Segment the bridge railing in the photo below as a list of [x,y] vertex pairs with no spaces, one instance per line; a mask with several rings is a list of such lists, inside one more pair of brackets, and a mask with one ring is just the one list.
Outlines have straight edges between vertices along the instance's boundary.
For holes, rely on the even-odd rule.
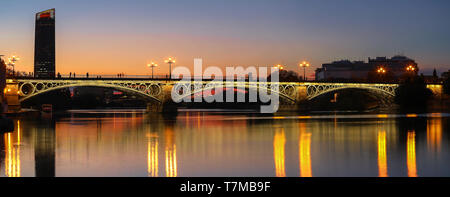
[[[116,74],[89,74],[89,76],[85,75],[87,74],[79,75],[74,75],[65,74],[61,75],[61,78],[79,78],[83,79],[87,78],[91,78],[95,79],[100,78],[126,78],[145,79],[152,79],[150,78],[159,79],[167,79],[168,77],[168,75],[154,75],[153,77],[150,75],[128,75],[124,74],[120,75]],[[58,78],[57,76],[56,78]]]
[[87,80],[92,79],[90,80],[105,79],[132,79],[159,80],[169,80],[167,75],[154,75],[153,77],[150,75],[107,75],[103,74],[101,75],[93,74],[89,74],[89,76],[85,75],[69,75],[63,74],[65,75],[57,76],[54,78],[38,78],[31,76],[17,76],[13,78],[18,79],[34,79],[38,80],[43,79],[60,80],[73,79],[78,79]]

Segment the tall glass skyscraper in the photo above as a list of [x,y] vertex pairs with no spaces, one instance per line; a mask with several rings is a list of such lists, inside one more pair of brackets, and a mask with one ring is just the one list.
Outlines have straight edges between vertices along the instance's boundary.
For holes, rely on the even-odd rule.
[[34,76],[38,78],[55,78],[55,9],[50,9],[36,14],[35,39],[35,43]]

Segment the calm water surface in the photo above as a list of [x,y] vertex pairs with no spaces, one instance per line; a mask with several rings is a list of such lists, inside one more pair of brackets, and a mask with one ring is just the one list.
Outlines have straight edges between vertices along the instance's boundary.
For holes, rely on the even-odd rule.
[[302,116],[293,114],[284,116],[262,116],[251,114],[236,114],[217,112],[182,112],[175,116],[166,117],[146,114],[139,111],[72,111],[66,115],[57,117],[45,116],[38,118],[22,118],[14,120],[16,127],[14,132],[1,134],[0,143],[0,176],[187,176],[300,176],[304,177],[313,176],[450,176],[449,115],[444,113],[395,115],[391,114],[314,115]]

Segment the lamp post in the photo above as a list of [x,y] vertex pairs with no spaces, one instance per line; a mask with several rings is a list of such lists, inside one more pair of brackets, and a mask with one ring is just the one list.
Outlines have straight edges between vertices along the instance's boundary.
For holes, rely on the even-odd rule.
[[151,67],[152,71],[152,80],[154,77],[154,68],[158,66],[156,63],[152,62],[151,63],[146,65],[149,67]]
[[379,75],[381,80],[382,76],[383,75],[386,73],[386,69],[384,67],[380,66],[381,67],[378,67],[377,72]]
[[14,77],[15,75],[15,63],[21,59],[15,56],[11,56],[13,57],[9,58],[9,61],[8,66],[11,66],[12,67],[13,75]]
[[169,79],[171,79],[171,71],[172,73],[171,68],[172,64],[174,64],[176,62],[174,58],[171,57],[169,58],[166,60],[165,59],[165,63],[168,63],[169,65]]
[[379,67],[377,70],[377,73],[382,74],[386,73],[386,71],[383,67]]
[[303,80],[306,81],[306,67],[309,67],[310,65],[310,63],[308,62],[304,61],[299,64],[299,66],[303,68],[304,72],[304,75]]
[[278,68],[280,71],[284,69],[284,66],[280,64],[276,65],[275,64],[274,68]]
[[406,68],[406,71],[410,72],[414,72],[416,69],[414,66],[410,65],[409,64]]

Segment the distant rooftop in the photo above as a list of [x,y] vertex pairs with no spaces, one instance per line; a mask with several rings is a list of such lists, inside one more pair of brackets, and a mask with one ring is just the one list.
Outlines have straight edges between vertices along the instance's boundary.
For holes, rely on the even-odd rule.
[[386,57],[376,57],[375,59],[371,59],[369,56],[369,61],[380,61],[395,60],[399,61],[400,60],[412,60],[412,59],[402,55],[398,55],[394,56],[390,59]]
[[391,58],[393,60],[411,60],[411,59],[405,56],[399,55],[397,55]]

